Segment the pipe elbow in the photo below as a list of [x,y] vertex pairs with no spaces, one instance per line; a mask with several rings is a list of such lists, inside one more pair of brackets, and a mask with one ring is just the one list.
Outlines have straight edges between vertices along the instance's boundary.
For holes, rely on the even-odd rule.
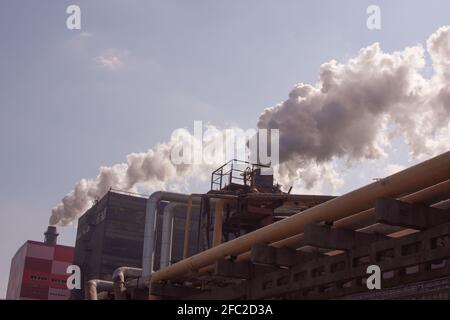
[[128,267],[125,266],[117,268],[113,273],[112,278],[113,282],[120,281],[124,282],[126,278],[130,277],[132,278],[136,278],[141,277],[142,273],[142,269],[138,268]]
[[86,282],[86,292],[85,292],[87,300],[98,300],[98,292],[106,291],[108,292],[113,290],[113,283],[109,281],[99,280],[101,279],[91,279]]
[[97,283],[98,285],[99,280],[91,280],[87,281],[87,284],[88,288],[97,288]]
[[164,191],[156,191],[152,193],[149,197],[147,201],[153,201],[151,202],[156,201],[160,201],[166,192]]
[[119,281],[123,282],[125,279],[124,273],[125,267],[120,267],[114,270],[112,277],[112,281],[115,282]]

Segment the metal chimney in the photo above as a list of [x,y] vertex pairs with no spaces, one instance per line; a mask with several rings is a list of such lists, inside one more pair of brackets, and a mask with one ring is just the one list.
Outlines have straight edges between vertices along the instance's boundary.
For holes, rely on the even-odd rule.
[[57,232],[56,226],[48,226],[48,228],[46,232],[44,233],[45,239],[44,243],[50,245],[56,245],[57,241],[57,238],[59,234]]

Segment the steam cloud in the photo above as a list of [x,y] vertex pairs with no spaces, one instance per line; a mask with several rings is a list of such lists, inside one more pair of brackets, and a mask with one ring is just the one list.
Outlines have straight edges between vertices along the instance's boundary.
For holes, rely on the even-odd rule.
[[73,190],[65,196],[59,204],[52,209],[52,213],[49,222],[52,225],[65,225],[69,224],[79,217],[87,210],[94,200],[98,199],[104,195],[110,188],[129,191],[137,191],[138,186],[163,189],[171,182],[183,183],[184,178],[188,178],[193,175],[199,177],[203,171],[199,166],[178,165],[174,165],[170,157],[171,150],[181,142],[194,141],[192,136],[185,130],[180,129],[175,131],[169,142],[159,144],[145,152],[128,154],[126,163],[117,164],[109,167],[105,166],[100,168],[98,176],[94,179],[83,179],[76,184]]
[[421,72],[426,65],[425,50],[421,45],[406,48],[402,51],[389,54],[382,51],[378,43],[362,49],[356,57],[343,64],[332,61],[321,65],[319,82],[315,85],[299,84],[291,91],[287,100],[276,106],[265,110],[258,122],[258,128],[278,128],[280,132],[280,158],[279,179],[286,181],[291,181],[307,173],[306,187],[311,187],[320,179],[326,178],[330,181],[339,182],[333,166],[333,161],[339,159],[352,162],[364,159],[378,159],[385,156],[385,150],[390,140],[401,135],[409,147],[412,158],[421,158],[439,153],[448,149],[450,145],[450,26],[445,26],[436,31],[427,41],[427,50],[430,56],[434,73],[429,79],[422,76]]
[[[320,69],[320,76],[317,85],[299,84],[291,91],[287,100],[276,106],[265,110],[258,120],[257,128],[280,129],[280,162],[277,179],[287,185],[300,178],[306,188],[313,188],[318,181],[325,180],[336,186],[342,182],[335,168],[335,160],[343,160],[349,163],[366,159],[378,159],[386,156],[386,149],[393,138],[402,137],[408,146],[412,157],[419,159],[448,150],[450,145],[450,25],[439,29],[428,38],[426,49],[420,44],[391,54],[383,52],[377,43],[362,49],[357,56],[342,64],[332,61],[323,64]],[[144,153],[133,153],[127,156],[127,163],[100,168],[99,175],[94,179],[82,179],[51,212],[50,224],[66,225],[84,213],[92,201],[106,193],[110,187],[133,191],[141,184],[162,189],[170,182],[177,183],[194,176],[198,177],[207,168],[196,166],[175,166],[170,159],[170,151],[176,143],[175,138],[166,143],[162,143]],[[432,65],[433,74],[427,78],[421,75],[426,66],[426,52],[428,52]]]

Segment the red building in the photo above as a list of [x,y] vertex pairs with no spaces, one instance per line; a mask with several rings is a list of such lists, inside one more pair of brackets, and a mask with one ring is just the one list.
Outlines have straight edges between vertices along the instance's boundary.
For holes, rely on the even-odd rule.
[[49,227],[45,235],[45,242],[40,242],[28,240],[16,253],[11,262],[11,266],[6,298],[13,300],[62,300],[69,299],[70,293],[66,285],[66,281],[69,275],[66,272],[68,266],[73,264],[74,248],[56,244],[57,233],[55,227]]

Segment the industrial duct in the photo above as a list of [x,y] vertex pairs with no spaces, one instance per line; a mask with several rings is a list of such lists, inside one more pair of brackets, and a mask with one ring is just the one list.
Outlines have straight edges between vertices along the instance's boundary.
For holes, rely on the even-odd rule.
[[172,202],[167,205],[164,209],[163,225],[162,230],[161,251],[160,264],[160,268],[163,268],[169,265],[172,248],[172,237],[174,216],[175,210],[178,206],[182,206],[182,204]]
[[147,200],[145,221],[144,240],[143,247],[142,274],[141,285],[147,285],[148,280],[149,280],[153,270],[153,260],[155,244],[155,227],[158,204],[162,201],[166,201],[180,203],[187,203],[190,197],[194,203],[200,203],[200,196],[196,196],[185,194],[161,191],[156,191]]
[[113,291],[113,282],[96,279],[92,279],[94,280],[89,280],[86,285],[85,296],[86,300],[98,300],[98,293],[104,291],[109,292]]
[[115,300],[126,300],[126,289],[125,282],[127,278],[139,278],[142,274],[142,269],[129,267],[118,267],[114,272],[112,276],[114,291],[115,296]]

